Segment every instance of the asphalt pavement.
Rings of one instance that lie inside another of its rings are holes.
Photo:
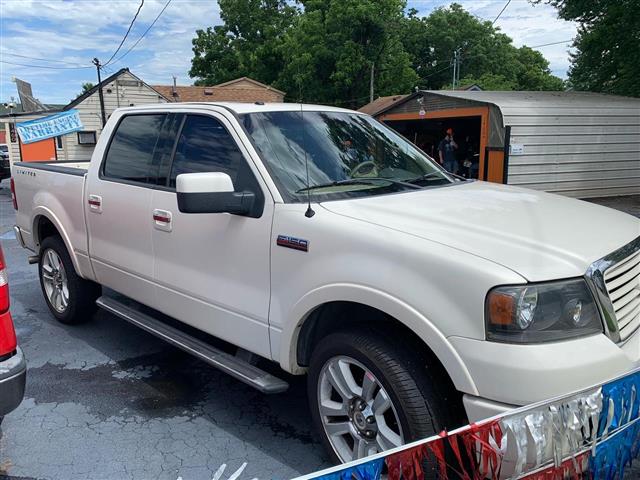
[[[6,417],[0,431],[0,479],[157,479],[210,480],[222,465],[226,465],[224,479],[247,462],[240,479],[285,479],[329,466],[328,460],[311,425],[303,378],[286,376],[292,387],[287,393],[269,396],[262,394],[112,315],[99,311],[88,324],[70,327],[57,323],[49,313],[40,291],[36,266],[27,264],[27,252],[18,246],[11,228],[15,222],[7,181],[0,183],[0,239],[8,265],[10,278],[11,308],[20,344],[29,360],[26,398],[17,410]],[[614,206],[640,216],[640,196],[621,201],[610,201]],[[640,468],[635,467],[628,478],[640,478]]]
[[[286,479],[329,466],[328,459],[311,425],[304,377],[286,376],[291,385],[289,392],[277,395],[264,395],[118,318],[100,310],[87,325],[63,326],[50,315],[40,290],[36,265],[27,264],[27,251],[18,246],[12,231],[15,219],[7,181],[0,183],[0,239],[9,270],[11,309],[19,341],[29,363],[25,400],[17,410],[6,416],[0,431],[0,479],[157,479],[210,480],[222,464],[227,465],[223,479],[247,463],[240,479]]]

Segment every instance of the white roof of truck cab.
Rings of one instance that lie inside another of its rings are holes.
[[[361,114],[361,113],[351,110],[330,106],[294,103],[251,103],[229,102],[181,102],[177,103],[150,104],[138,106],[121,108],[117,111],[127,112],[148,111],[187,110],[191,107],[196,107],[200,109],[208,107],[221,107],[232,111],[237,114],[285,111],[313,111],[336,112]]]

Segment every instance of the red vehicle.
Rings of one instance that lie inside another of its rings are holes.
[[[4,257],[0,247],[0,423],[5,415],[17,408],[24,396],[26,373],[26,362],[22,351],[18,346],[12,319],[9,309],[9,294],[8,279]]]

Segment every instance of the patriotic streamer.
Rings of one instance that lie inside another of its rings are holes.
[[[605,480],[622,479],[626,468],[631,466],[632,460],[638,457],[640,446],[640,423],[636,422],[608,438],[595,446],[595,454],[591,459],[590,471],[594,480]]]
[[[436,471],[442,480],[499,480],[514,479],[539,480],[561,480],[572,479],[615,480],[622,479],[625,471],[640,454],[640,370],[600,387],[558,400],[518,410],[488,421],[469,425],[452,433],[444,432],[421,443],[349,465],[340,470],[323,475],[305,477],[306,480],[380,480],[385,465],[389,480],[422,480],[425,467]]]

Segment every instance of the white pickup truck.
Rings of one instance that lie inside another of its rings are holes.
[[[307,373],[312,418],[334,461],[355,459],[519,406],[586,387],[625,373],[640,363],[640,221],[632,216],[581,201],[530,190],[456,178],[398,134],[364,114],[338,108],[293,104],[193,104],[158,105],[118,109],[109,119],[89,164],[17,163],[13,166],[13,192],[17,216],[16,237],[38,263],[43,293],[54,317],[69,324],[88,320],[97,305],[161,337],[264,392],[280,393],[288,383],[263,370],[266,358],[293,375]]]

